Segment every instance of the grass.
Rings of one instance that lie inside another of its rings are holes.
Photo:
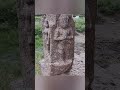
[[[40,68],[39,61],[42,60],[43,56],[43,48],[42,33],[42,27],[40,22],[41,18],[40,16],[35,16],[35,73],[36,75],[40,75]],[[78,32],[84,32],[85,28],[85,18],[83,17],[79,17],[81,18],[75,19],[75,23],[76,29]]]

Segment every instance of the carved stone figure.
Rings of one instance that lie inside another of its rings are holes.
[[[50,14],[46,15],[46,16],[43,21],[43,26],[44,28],[43,33],[44,49],[44,59],[40,62],[42,74],[46,76],[54,75],[58,75],[63,74],[71,69],[72,64],[74,59],[74,33],[75,27],[74,22],[72,18],[72,15],[62,14],[57,15]]]

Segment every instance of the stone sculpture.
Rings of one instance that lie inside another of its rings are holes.
[[[75,27],[74,22],[72,16],[73,15],[61,14],[56,15],[52,14],[48,14],[44,16],[42,21],[43,29],[43,34],[44,50],[44,59],[40,62],[41,72],[42,70],[42,75],[47,76],[51,76],[63,74],[71,69],[72,64],[74,59],[74,37]]]

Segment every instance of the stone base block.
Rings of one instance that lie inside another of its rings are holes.
[[[69,60],[65,62],[61,62],[51,63],[47,63],[43,60],[41,61],[40,62],[40,66],[42,75],[45,76],[52,76],[59,75],[63,74],[71,69],[72,65],[72,60]]]

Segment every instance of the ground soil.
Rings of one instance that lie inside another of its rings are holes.
[[[120,76],[119,78],[120,74],[120,22],[117,20],[113,18],[115,17],[108,18],[108,17],[106,18],[105,16],[105,22],[100,24],[97,24],[96,27],[96,46],[95,50],[96,48],[95,57],[95,66],[94,81],[92,85],[93,90],[119,90],[120,86]],[[119,17],[118,19],[120,20]]]

